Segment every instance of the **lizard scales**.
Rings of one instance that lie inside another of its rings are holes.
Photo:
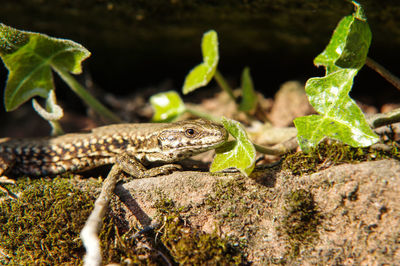
[[[46,175],[59,174],[70,171],[75,172],[91,169],[103,165],[116,163],[118,158],[122,155],[131,159],[140,167],[154,163],[168,164],[217,147],[226,141],[228,133],[221,125],[202,119],[171,123],[131,124],[120,124],[98,127],[87,133],[74,133],[52,138],[30,139],[0,139],[0,177],[4,174],[18,175],[22,174],[33,175]]]

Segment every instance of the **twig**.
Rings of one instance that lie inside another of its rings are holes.
[[[375,128],[395,123],[400,122],[400,108],[398,108],[386,113],[381,113],[373,115],[367,118],[367,121],[370,126],[370,127]]]
[[[371,145],[371,148],[375,150],[387,152],[389,152],[394,148],[391,146],[386,144],[380,143],[375,144]]]
[[[400,90],[400,79],[391,73],[385,68],[381,65],[372,59],[368,57],[367,56],[365,64],[369,67],[374,70],[378,73],[385,79],[389,82],[395,87],[399,90]]]
[[[282,143],[280,143],[271,147],[267,147],[258,145],[257,144],[253,144],[258,152],[265,154],[274,155],[281,155],[288,152],[289,151],[295,150],[298,146],[297,138],[295,137],[292,138]]]
[[[101,265],[102,261],[102,256],[101,252],[100,241],[98,235],[102,225],[102,221],[104,217],[110,200],[116,185],[121,170],[119,165],[115,164],[112,168],[107,177],[104,181],[101,192],[99,196],[95,202],[93,210],[85,224],[85,225],[81,232],[81,238],[84,246],[86,250],[86,254],[84,258],[84,266],[94,266]]]

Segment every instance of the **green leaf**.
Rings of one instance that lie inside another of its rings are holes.
[[[216,149],[216,155],[214,159],[210,168],[210,171],[213,172],[221,171],[225,169],[233,167],[239,170],[247,176],[253,171],[255,164],[256,151],[254,146],[248,137],[246,131],[240,123],[233,120],[230,120],[223,118],[222,123],[227,130],[236,140],[234,141],[228,142],[221,147]]]
[[[365,19],[360,19],[359,15],[363,12],[360,5],[356,5],[357,9],[355,14],[345,17],[340,21],[335,30],[328,45],[323,52],[314,59],[314,64],[317,66],[325,66],[326,70],[326,74],[328,74],[338,70],[341,68],[354,68],[359,69],[364,65],[368,52],[372,36],[369,26]]]
[[[355,147],[362,147],[371,145],[375,143],[379,140],[378,136],[371,130],[362,112],[353,100],[350,98],[349,93],[352,87],[354,78],[365,62],[371,40],[371,34],[360,5],[355,4],[356,8],[355,14],[343,18],[338,25],[326,49],[319,55],[315,58],[314,62],[317,66],[322,64],[326,69],[326,76],[319,78],[312,78],[307,81],[306,86],[306,90],[310,103],[320,115],[315,115],[297,118],[294,122],[298,132],[297,138],[301,148],[304,152],[308,152],[318,144],[323,139],[327,137],[341,141]]]
[[[81,45],[69,40],[53,38],[46,35],[32,32],[20,31],[0,23],[0,55],[9,72],[7,83],[4,96],[5,106],[7,111],[12,111],[29,99],[35,96],[46,98],[49,92],[54,89],[53,78],[51,68],[57,68],[65,70],[75,74],[81,73],[81,62],[90,56],[90,52]]]
[[[219,58],[218,43],[218,39],[217,34],[214,30],[210,30],[203,35],[201,47],[202,48],[203,62],[190,71],[188,75],[186,76],[183,87],[183,93],[186,94],[200,87],[207,85],[213,77],[216,70]]]
[[[306,90],[311,104],[320,115],[313,115],[304,117],[296,118],[294,123],[298,131],[298,140],[302,151],[308,152],[314,147],[323,139],[327,137],[341,141],[355,147],[362,147],[371,145],[375,143],[379,140],[378,136],[373,132],[366,121],[362,112],[353,100],[348,95],[352,85],[354,76],[358,73],[356,69],[342,69],[326,76],[327,77],[314,78],[309,79],[306,85]]]
[[[250,70],[249,67],[245,67],[242,73],[242,81],[241,85],[242,95],[242,100],[239,106],[239,110],[247,112],[249,112],[255,109],[257,104],[257,96],[254,90],[253,82],[250,74]]]
[[[154,95],[150,97],[150,102],[155,112],[153,116],[152,121],[156,122],[167,121],[165,122],[171,121],[181,114],[187,110],[181,98],[177,92],[173,91],[169,91],[167,92],[159,93]]]

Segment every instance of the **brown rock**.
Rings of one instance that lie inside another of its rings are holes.
[[[269,118],[274,126],[279,127],[283,127],[293,125],[293,120],[297,117],[305,116],[312,113],[313,109],[309,103],[303,85],[296,81],[290,81],[284,83],[276,94],[275,97],[275,102],[270,113]]]
[[[274,262],[304,264],[363,264],[367,265],[388,264],[396,264],[400,259],[400,162],[392,160],[384,160],[355,164],[345,164],[333,167],[311,175],[294,176],[284,171],[278,172],[271,170],[255,171],[249,179],[237,173],[218,175],[202,172],[177,172],[164,177],[135,180],[117,187],[117,191],[125,205],[125,217],[131,225],[137,223],[135,211],[139,208],[142,214],[148,215],[147,224],[157,211],[153,204],[162,196],[171,199],[176,205],[185,207],[180,214],[185,218],[188,224],[206,232],[212,232],[217,225],[223,236],[230,236],[238,241],[245,242],[247,246],[244,251],[256,265]],[[292,235],[304,227],[304,242],[301,234]]]

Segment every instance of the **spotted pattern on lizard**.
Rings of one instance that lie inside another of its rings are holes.
[[[228,137],[228,133],[221,125],[202,119],[168,123],[122,124],[110,125],[96,128],[89,132],[67,134],[62,136],[36,139],[0,139],[0,176],[37,175],[50,175],[88,170],[100,166],[128,160],[130,164],[139,170],[138,175],[153,163],[168,164],[217,147],[224,143]]]

